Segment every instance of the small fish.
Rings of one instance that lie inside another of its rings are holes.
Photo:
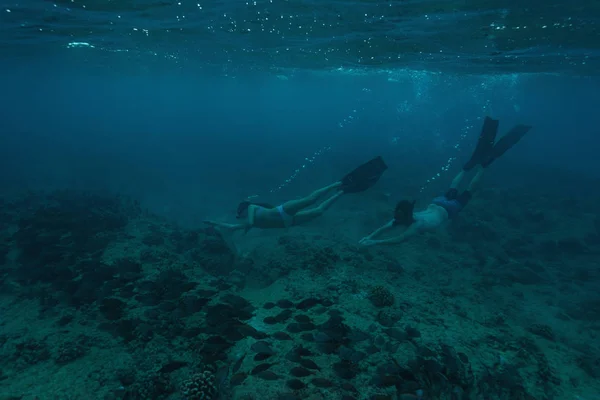
[[[299,315],[294,316],[294,318],[297,322],[302,324],[306,323],[310,323],[312,322],[310,318],[306,315],[301,314]]]
[[[286,385],[290,388],[294,390],[300,390],[305,388],[307,386],[301,380],[297,379],[291,379],[286,382]]]
[[[320,370],[320,367],[313,361],[309,359],[300,359],[299,364],[307,369]]]
[[[264,364],[260,364],[253,369],[250,374],[252,375],[256,375],[267,370],[274,365],[276,364],[274,363],[262,363]]]
[[[159,372],[164,373],[170,373],[188,365],[189,363],[185,361],[179,361],[175,360],[168,363],[162,367],[159,371]]]
[[[277,374],[271,371],[264,371],[259,373],[258,372],[257,377],[258,377],[265,380],[276,380],[280,378]]]
[[[239,333],[245,336],[249,336],[254,338],[257,339],[263,339],[267,337],[269,335],[265,334],[267,333],[261,332],[250,326],[246,324],[241,323],[241,324],[234,325],[233,327],[237,329]]]
[[[265,353],[257,353],[254,357],[254,361],[263,361],[271,357],[272,355],[273,354]]]
[[[274,317],[278,322],[285,322],[293,315],[293,311],[289,309],[286,309],[282,311]]]
[[[329,388],[333,386],[334,385],[333,382],[327,379],[323,378],[315,378],[311,380],[311,383],[315,386],[321,388]]]
[[[214,345],[228,345],[229,343],[226,339],[221,336],[215,335],[216,336],[207,337],[209,338],[205,339],[204,343]]]
[[[300,345],[300,346],[295,347],[293,350],[294,353],[300,356],[311,356],[315,354],[311,351],[311,350]]]
[[[257,353],[266,353],[272,355],[276,353],[273,351],[268,343],[264,341],[258,341],[253,344],[252,343],[251,349]]]
[[[291,375],[292,375],[296,377],[305,377],[313,374],[313,372],[305,368],[301,367],[295,367],[290,370]]]
[[[275,307],[275,303],[271,302],[268,302],[263,305],[263,308],[268,310],[273,308]]]
[[[241,372],[243,373],[238,373],[233,375],[230,379],[230,383],[232,386],[236,386],[244,382],[248,375],[247,373]]]
[[[310,322],[306,323],[301,323],[300,326],[301,331],[311,331],[316,329],[316,325],[314,323]]]
[[[292,351],[291,351],[286,354],[285,358],[290,361],[295,362],[299,362],[300,359],[301,361],[301,356],[297,354]]]
[[[289,300],[284,299],[280,300],[276,303],[278,307],[285,309],[293,307],[293,303]]]
[[[278,340],[293,340],[291,336],[284,332],[276,332],[272,334],[272,337]]]
[[[328,343],[333,341],[333,340],[330,336],[323,332],[317,332],[317,333],[313,335],[315,342],[320,343]]]
[[[221,388],[223,387],[226,381],[229,376],[229,366],[225,365],[221,367],[216,371],[214,380],[216,385],[216,387]]]
[[[233,365],[232,370],[232,374],[236,374],[237,372],[240,368],[242,364],[244,359],[245,359],[246,353],[245,353],[240,357],[239,357],[235,363]]]
[[[296,309],[306,310],[311,308],[320,303],[321,303],[321,300],[314,298],[309,298],[304,300],[303,300],[299,303],[296,305]]]

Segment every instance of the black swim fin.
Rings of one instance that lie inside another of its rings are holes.
[[[463,166],[463,170],[468,171],[475,167],[475,166],[484,162],[489,159],[493,148],[499,125],[499,121],[486,116],[484,122],[476,147],[469,161]]]
[[[379,156],[361,165],[348,174],[344,176],[342,180],[342,189],[344,193],[355,193],[364,191],[373,186],[377,182],[388,167],[381,156]]]
[[[494,145],[487,159],[480,164],[485,168],[490,165],[493,161],[501,156],[508,150],[513,147],[516,143],[520,141],[521,139],[532,127],[527,125],[516,125]]]

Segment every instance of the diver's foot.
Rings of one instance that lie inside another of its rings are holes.
[[[338,181],[326,187],[326,189],[328,189],[329,190],[342,188],[343,184],[342,181]]]

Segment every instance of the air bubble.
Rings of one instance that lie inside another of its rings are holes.
[[[324,146],[324,147],[317,149],[312,156],[303,157],[304,164],[299,168],[295,169],[293,174],[286,179],[284,183],[269,191],[271,193],[277,192],[283,189],[293,182],[297,177],[301,170],[307,170],[307,164],[312,164],[320,158],[332,150],[332,146]],[[351,110],[346,117],[345,117],[337,124],[340,129],[343,129],[357,122],[360,118],[360,112],[364,111],[363,101],[368,100],[361,97],[371,93],[371,89],[363,88],[361,95],[358,101],[360,106]]]
[[[425,184],[421,187],[420,192],[421,194],[427,187],[427,185],[434,181],[438,178],[442,176],[445,172],[449,171],[453,163],[458,157],[450,157],[445,164],[441,167],[439,172],[435,173],[434,176],[426,180]],[[467,119],[462,130],[457,143],[452,147],[458,152],[460,152],[462,143],[464,139],[468,136],[468,132],[474,127],[470,124],[468,119]]]

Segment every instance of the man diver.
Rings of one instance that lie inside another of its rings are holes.
[[[414,212],[415,201],[402,200],[396,206],[393,219],[367,236],[361,239],[359,244],[363,246],[369,246],[400,243],[422,232],[434,230],[450,219],[454,219],[463,208],[467,205],[475,191],[479,188],[479,184],[486,168],[513,146],[530,130],[532,126],[522,125],[517,125],[495,143],[499,121],[486,116],[477,145],[469,161],[465,164],[460,172],[453,180],[448,191],[442,196],[434,198],[426,210]],[[465,191],[459,193],[457,189],[464,177],[465,173],[475,169],[475,174]],[[405,229],[399,236],[379,240],[373,239],[379,235],[396,227]]]

